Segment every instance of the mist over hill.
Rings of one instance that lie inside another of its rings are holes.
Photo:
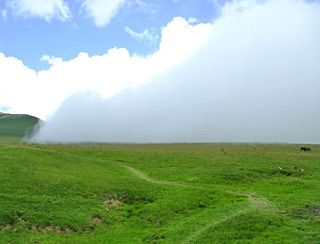
[[[17,140],[22,139],[25,137],[28,137],[32,135],[34,127],[41,121],[36,117],[24,114],[15,114],[1,113],[0,111],[0,139],[13,139]]]

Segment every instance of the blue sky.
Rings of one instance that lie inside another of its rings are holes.
[[[24,6],[23,2],[29,3],[33,1],[13,0],[0,0],[0,10],[2,14],[0,17],[0,51],[6,55],[18,58],[27,66],[37,71],[49,68],[48,63],[39,61],[43,55],[48,55],[56,57],[60,57],[64,60],[69,60],[74,58],[81,52],[85,52],[91,55],[102,55],[109,49],[113,47],[125,47],[131,54],[136,53],[142,55],[150,54],[158,49],[159,43],[161,39],[161,29],[169,23],[175,17],[180,16],[186,19],[192,18],[196,18],[198,22],[205,23],[212,22],[218,13],[217,4],[214,4],[212,0],[182,0],[178,1],[168,0],[161,1],[155,0],[126,0],[119,4],[117,12],[109,22],[99,24],[95,22],[94,16],[88,14],[85,9],[84,0],[63,1],[69,12],[64,18],[56,5],[56,12],[50,16],[43,9],[43,15],[40,8],[35,10],[33,6]],[[137,33],[141,33],[145,31],[150,36],[147,38],[135,38],[128,33],[129,29]],[[32,0],[39,5],[43,4],[41,0]]]

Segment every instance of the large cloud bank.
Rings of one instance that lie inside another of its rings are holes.
[[[212,24],[206,42],[191,55],[169,65],[160,72],[153,72],[146,76],[135,78],[148,81],[137,87],[130,87],[109,98],[93,91],[85,91],[74,94],[66,100],[32,140],[38,142],[69,142],[90,141],[113,142],[203,142],[221,141],[242,142],[297,142],[320,143],[320,66],[320,5],[318,1],[278,0],[262,1],[235,1],[227,3],[221,10],[221,17]],[[119,74],[135,74],[136,67],[130,72],[121,69],[122,60],[119,60]],[[155,63],[145,62],[145,71],[154,70]],[[165,47],[167,58],[161,59],[170,62],[170,53],[178,53]],[[184,50],[188,50],[187,46],[179,50],[182,56]],[[164,40],[161,45],[171,45]],[[94,76],[90,79],[94,82],[98,77]]]
[[[100,55],[90,57],[87,53],[81,53],[75,58],[69,61],[64,61],[60,58],[56,58],[45,54],[40,60],[47,62],[51,65],[50,69],[38,72],[28,68],[19,60],[13,57],[7,57],[0,52],[0,110],[13,113],[27,113],[41,118],[46,119],[61,105],[62,101],[72,94],[77,92],[90,91],[95,91],[105,99],[113,95],[118,91],[129,86],[137,86],[149,78],[157,74],[162,73],[169,69],[176,64],[184,60],[189,56],[205,41],[207,36],[211,29],[211,24],[202,24],[192,25],[182,18],[174,18],[162,31],[162,40],[158,51],[146,57],[142,57],[135,55],[130,55],[127,49],[123,48],[115,48],[108,50],[106,54],[99,56]]]

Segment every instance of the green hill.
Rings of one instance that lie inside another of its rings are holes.
[[[33,128],[39,121],[39,119],[35,117],[29,115],[19,114],[13,114],[1,113],[0,111],[0,140],[18,140],[22,139],[25,135],[31,134]]]

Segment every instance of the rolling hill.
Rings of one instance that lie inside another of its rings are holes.
[[[13,114],[1,113],[0,111],[0,141],[1,139],[10,140],[18,140],[22,139],[25,135],[30,135],[32,132],[33,128],[39,121],[39,119],[33,116],[22,114]]]

